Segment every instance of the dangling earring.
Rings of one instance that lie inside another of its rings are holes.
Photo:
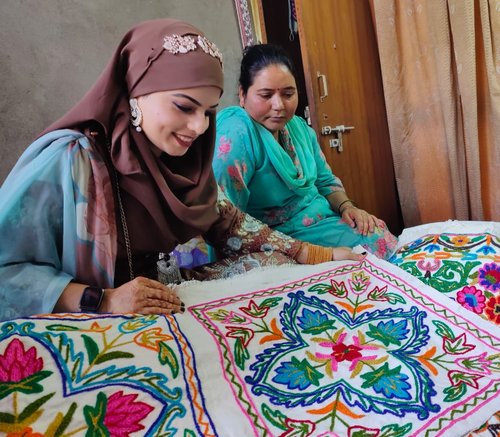
[[[137,98],[133,98],[129,100],[131,115],[131,122],[132,124],[135,128],[137,132],[141,132],[142,130],[141,126],[140,125],[142,122],[142,112],[138,105]]]

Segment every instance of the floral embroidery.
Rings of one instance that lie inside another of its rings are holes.
[[[238,190],[242,190],[245,188],[244,175],[246,173],[247,169],[246,163],[240,163],[236,160],[234,164],[227,167],[228,174],[233,182],[234,188]]]
[[[495,263],[485,264],[485,266],[479,270],[479,283],[487,289],[492,291],[496,291],[500,290],[500,265]]]
[[[156,434],[167,435],[172,429],[171,418],[186,416],[188,410],[183,403],[184,395],[181,388],[189,385],[195,388],[197,382],[191,381],[195,371],[187,365],[185,376],[173,338],[182,344],[188,361],[193,363],[183,338],[170,328],[168,318],[156,316],[123,316],[103,317],[87,320],[84,315],[75,319],[67,315],[52,315],[35,321],[22,319],[0,325],[0,345],[6,348],[0,354],[0,435],[35,437],[43,435],[109,435],[121,437],[150,434],[154,428]],[[207,413],[201,408],[199,394],[195,389],[192,393],[199,418],[209,435],[214,435]],[[185,423],[186,436],[199,425]]]
[[[487,301],[486,305],[485,312],[488,318],[488,319],[492,321],[498,325],[500,325],[500,295],[492,297]]]
[[[305,226],[309,226],[314,223],[314,219],[307,216],[305,216],[302,220],[302,224]]]
[[[477,289],[473,286],[465,287],[457,293],[457,301],[465,308],[473,311],[478,314],[482,313],[485,306],[486,299],[482,291]]]
[[[497,236],[489,234],[450,234],[445,233],[427,235],[407,244],[398,251],[389,261],[399,266],[428,285],[443,293],[448,294],[465,308],[476,313],[489,320],[495,320],[494,307],[488,307],[487,303],[497,296],[500,289],[500,267],[497,261],[499,257],[500,240]]]
[[[24,349],[24,345],[19,339],[15,338],[8,345],[3,355],[0,355],[0,381],[6,383],[16,383],[35,375],[43,369],[43,362],[42,358],[38,358],[35,347],[32,347],[26,351]]]
[[[433,302],[428,312],[417,294],[410,292],[403,282],[385,273],[353,265],[275,288],[231,296],[189,308],[202,326],[209,330],[221,346],[220,355],[227,370],[234,362],[234,372],[229,376],[234,392],[244,393],[239,399],[240,405],[255,405],[252,416],[256,427],[264,422],[270,435],[316,435],[320,436],[351,435],[415,435],[425,431],[421,424],[427,421],[436,426],[435,418],[443,417],[453,405],[462,405],[486,387],[493,393],[498,367],[495,363],[496,349],[483,350],[486,331],[481,338],[456,323],[456,310],[447,313],[446,305]],[[378,415],[384,416],[384,426],[378,426],[370,418]],[[228,314],[245,314],[245,324],[237,323],[243,317],[229,318]],[[437,383],[443,377],[446,384]]]
[[[221,136],[220,141],[219,139],[218,153],[218,157],[225,160],[227,159],[227,156],[231,150],[232,146],[232,143],[230,139],[225,137],[226,136]]]
[[[126,437],[131,433],[144,429],[144,427],[140,422],[149,415],[153,407],[143,402],[135,401],[138,395],[134,394],[124,395],[123,391],[118,391],[109,397],[107,400],[106,410],[103,422],[109,432],[112,436]]]

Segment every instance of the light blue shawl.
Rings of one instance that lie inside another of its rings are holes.
[[[94,284],[97,277],[101,287],[112,286],[117,247],[116,242],[116,223],[114,214],[112,186],[110,181],[97,181],[98,175],[109,174],[101,168],[105,163],[93,150],[87,138],[80,132],[67,129],[51,132],[39,138],[25,151],[0,189],[0,321],[25,315],[51,312],[61,293],[71,280]],[[98,167],[102,171],[94,172]]]

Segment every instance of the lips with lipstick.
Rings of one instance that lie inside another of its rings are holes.
[[[192,144],[196,138],[179,134],[174,133],[172,134],[181,147],[189,148]]]

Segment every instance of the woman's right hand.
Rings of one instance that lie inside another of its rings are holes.
[[[185,307],[175,291],[159,282],[145,277],[138,277],[114,289],[106,289],[104,295],[103,302],[100,308],[99,312],[106,313],[135,313],[147,315],[148,314],[170,314],[184,312]]]
[[[366,257],[366,253],[364,254],[360,254],[353,252],[352,248],[346,247],[336,247],[334,248],[333,249],[333,253],[332,260],[336,261],[343,260],[348,260],[361,261]]]

